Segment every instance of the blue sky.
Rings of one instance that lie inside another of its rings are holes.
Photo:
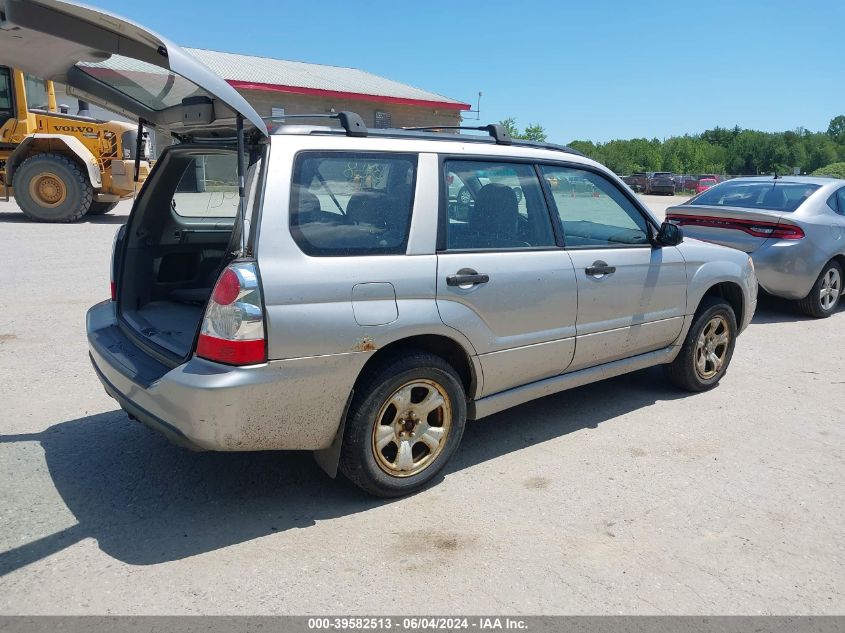
[[[356,67],[473,104],[480,90],[483,123],[513,116],[521,128],[533,122],[544,126],[552,142],[568,142],[574,139],[605,141],[616,138],[659,137],[699,132],[716,125],[778,131],[800,127],[824,131],[832,117],[845,112],[845,4],[842,0],[663,2],[654,1],[506,2],[362,2],[259,0],[86,0],[137,21],[182,45],[342,66]]]

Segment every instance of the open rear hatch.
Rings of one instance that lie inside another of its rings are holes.
[[[40,77],[64,83],[88,100],[165,131],[192,136],[232,135],[238,114],[263,134],[267,133],[266,125],[245,99],[223,79],[198,60],[165,38],[133,22],[102,10],[59,0],[0,0],[0,58],[5,63]]]
[[[175,44],[137,24],[105,11],[61,0],[0,0],[0,60],[32,74],[66,84],[80,97],[171,134],[182,143],[165,150],[142,189],[115,250],[116,285],[120,326],[135,342],[172,366],[191,354],[211,290],[224,265],[236,255],[244,255],[248,243],[242,227],[247,216],[246,184],[260,171],[262,138],[267,136],[266,124],[245,99],[218,75]]]

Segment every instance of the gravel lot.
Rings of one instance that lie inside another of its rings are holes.
[[[730,372],[717,390],[701,395],[682,394],[667,386],[656,368],[546,398],[469,425],[461,449],[440,484],[412,497],[388,502],[368,498],[346,483],[326,479],[309,454],[200,454],[185,452],[127,418],[104,393],[89,364],[84,333],[85,310],[108,294],[108,262],[112,236],[129,209],[71,226],[26,223],[13,204],[0,203],[0,562],[0,613],[7,614],[390,614],[518,613],[523,614],[845,614],[845,309],[824,322],[804,319],[787,303],[764,297],[750,329],[740,338]],[[660,213],[672,198],[645,198]]]

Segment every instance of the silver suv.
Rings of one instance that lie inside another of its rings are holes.
[[[373,495],[394,496],[417,490],[438,475],[457,448],[467,419],[476,420],[539,397],[650,366],[664,365],[669,380],[686,390],[712,389],[726,373],[737,337],[755,313],[757,281],[749,257],[739,251],[682,239],[679,227],[657,221],[622,181],[602,166],[567,148],[511,140],[500,126],[485,126],[483,135],[368,129],[352,112],[333,115],[332,126],[296,125],[292,117],[273,131],[234,90],[174,44],[125,20],[65,3],[7,2],[7,20],[19,26],[17,43],[34,32],[51,69],[42,68],[20,49],[0,44],[0,56],[14,65],[64,81],[94,101],[109,103],[180,140],[162,153],[115,240],[111,298],[91,308],[86,319],[91,361],[107,392],[134,418],[188,447],[221,451],[310,450],[332,477],[338,471]],[[461,208],[448,189],[457,180],[470,189],[473,204]],[[558,184],[589,181],[588,195]],[[44,15],[62,9],[62,20]]]

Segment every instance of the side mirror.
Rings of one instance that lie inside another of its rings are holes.
[[[663,222],[658,232],[655,237],[655,246],[678,246],[683,240],[683,233],[680,227],[669,222]]]

